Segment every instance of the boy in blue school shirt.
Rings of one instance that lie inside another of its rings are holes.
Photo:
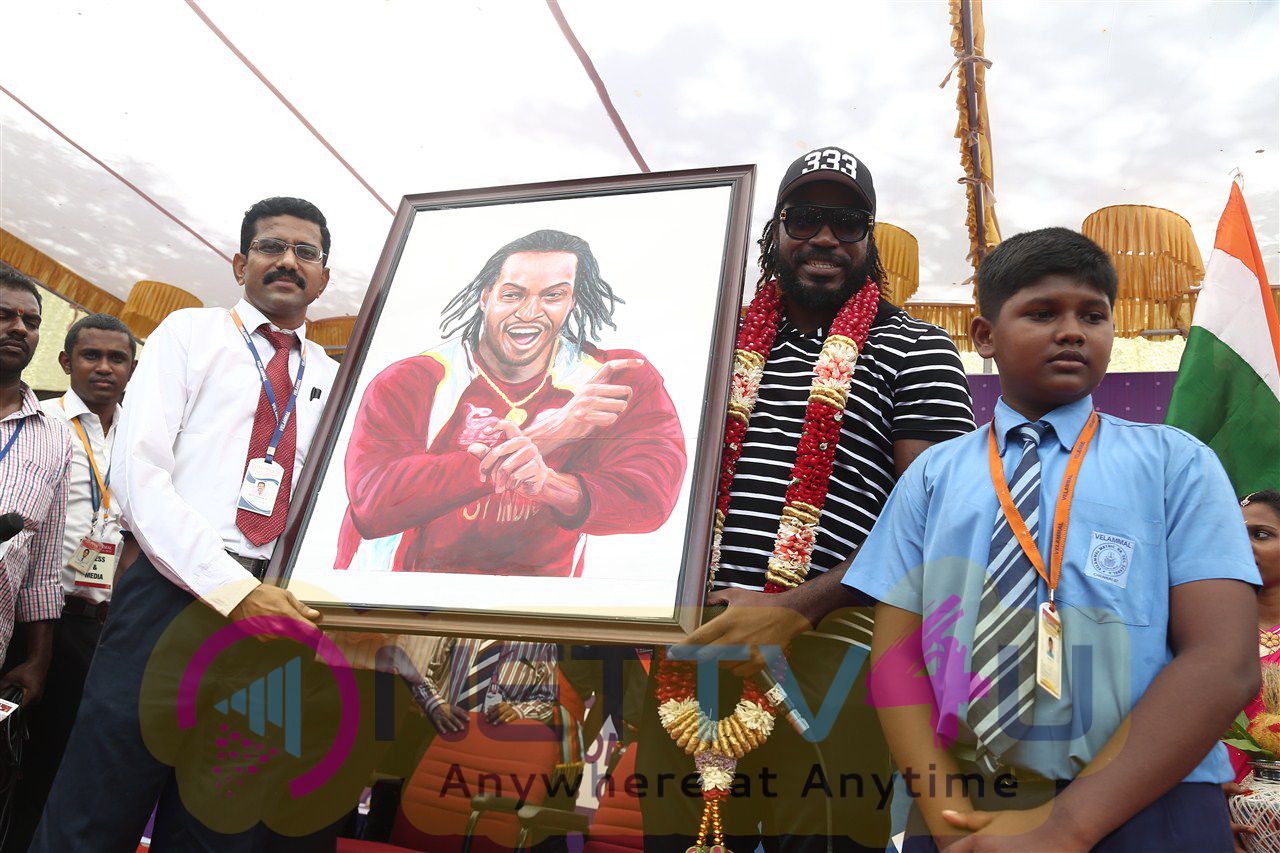
[[[870,688],[891,750],[914,795],[906,850],[1010,850],[1233,850],[1221,784],[1233,778],[1218,737],[1258,688],[1255,590],[1260,580],[1228,480],[1212,451],[1180,430],[1093,414],[1092,391],[1104,377],[1113,341],[1116,274],[1106,254],[1088,239],[1067,229],[1051,228],[1017,235],[998,246],[981,265],[972,337],[980,354],[996,361],[1003,389],[992,427],[931,447],[904,473],[843,583],[877,599]],[[1067,521],[1059,578],[1053,578],[1053,532],[1060,503]],[[1084,452],[1069,500],[1061,497],[1072,451]],[[1048,614],[1049,587],[1028,552],[1038,557],[1056,590]],[[1024,546],[1014,529],[1020,516],[1035,547]],[[1005,507],[997,496],[996,472],[1009,490]]]

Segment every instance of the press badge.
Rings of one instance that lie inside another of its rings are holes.
[[[104,589],[111,589],[118,557],[118,548],[116,544],[98,541],[92,534],[83,537],[72,557],[70,564],[74,572],[74,586]]]
[[[249,460],[236,508],[271,517],[284,474],[284,469],[278,462],[257,458]]]
[[[1049,602],[1044,602],[1038,607],[1037,656],[1037,683],[1056,699],[1061,699],[1062,669],[1061,660],[1064,653],[1062,638],[1062,628],[1060,616],[1050,606]]]

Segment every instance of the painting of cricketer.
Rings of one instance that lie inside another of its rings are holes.
[[[603,350],[595,346],[622,300],[607,283],[586,240],[560,231],[539,229],[501,247],[445,307],[440,325],[445,340],[383,369],[368,385],[359,403],[344,462],[348,506],[339,532],[335,569],[358,571],[434,572],[541,577],[580,577],[584,569],[586,537],[655,531],[668,519],[677,501],[687,462],[683,429],[660,375],[641,353],[626,349]]]

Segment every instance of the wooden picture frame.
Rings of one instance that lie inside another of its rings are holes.
[[[755,166],[733,166],[421,194],[403,197],[295,490],[287,523],[266,577],[323,612],[323,627],[397,634],[461,635],[636,644],[675,643],[699,624],[704,599],[735,337],[742,300]],[[615,383],[627,388],[626,410],[609,426],[592,426],[582,438],[560,441],[531,437],[540,430],[564,438],[571,415],[595,404],[592,388]],[[538,462],[482,480],[475,473],[493,460],[513,467],[536,447]],[[585,239],[588,252],[544,247],[535,237],[548,234]],[[537,369],[545,372],[525,409],[501,390],[533,388]],[[684,469],[676,476],[677,435],[683,440]],[[639,527],[611,536],[608,524],[626,526],[631,517]],[[570,273],[547,272],[551,263],[569,263]],[[520,264],[536,266],[527,289]],[[504,244],[529,247],[485,257]],[[444,302],[475,269],[471,284]],[[464,331],[448,330],[449,310]],[[569,535],[577,536],[572,557],[566,553]],[[615,364],[584,379],[605,360]],[[568,480],[567,494],[550,489]],[[423,340],[446,339],[424,350]]]

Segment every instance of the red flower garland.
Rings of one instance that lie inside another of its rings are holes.
[[[808,570],[817,523],[825,501],[840,433],[840,424],[852,379],[853,361],[864,347],[878,307],[879,289],[869,277],[861,289],[843,305],[833,322],[818,361],[779,530],[764,592],[778,593],[802,583]],[[719,568],[721,534],[730,503],[730,492],[751,412],[755,404],[763,366],[774,343],[783,312],[777,283],[763,282],[749,306],[738,334],[732,395],[726,425],[716,509],[715,535],[710,576]],[[657,697],[660,706],[671,701],[686,703],[695,696],[696,665],[658,655]],[[716,845],[720,845],[718,802],[729,792],[704,780],[704,797],[708,803],[695,849],[703,849],[711,820],[715,822]],[[744,680],[742,700],[758,705],[771,715],[776,711],[752,679]],[[667,726],[674,739],[682,733]]]

